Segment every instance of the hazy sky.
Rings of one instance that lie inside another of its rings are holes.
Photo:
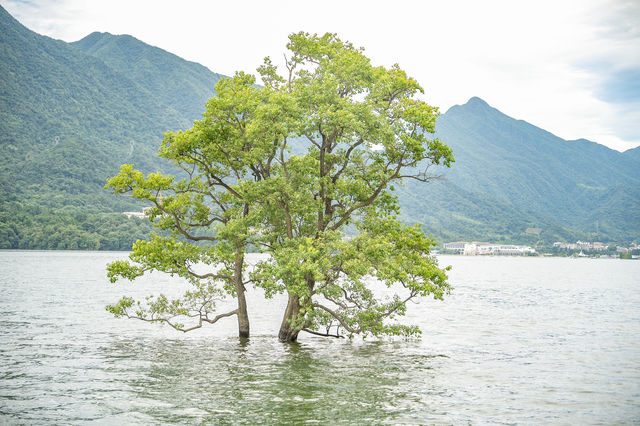
[[[0,4],[27,27],[41,34],[67,41],[75,41],[94,31],[128,34],[226,75],[242,70],[253,73],[266,55],[278,61],[285,51],[288,33],[302,31],[314,33],[337,32],[339,37],[365,49],[373,64],[389,66],[397,62],[426,89],[425,100],[445,111],[453,105],[465,103],[471,96],[478,96],[508,115],[525,120],[566,139],[585,138],[621,151],[640,145],[640,0],[441,1],[366,1],[352,0],[296,1],[276,0],[178,1],[0,0]]]

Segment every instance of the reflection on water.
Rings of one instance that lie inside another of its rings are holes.
[[[160,275],[136,284],[108,285],[103,266],[122,253],[0,252],[1,296],[0,301],[0,423],[74,423],[131,424],[182,423],[186,424],[237,423],[297,424],[306,422],[359,424],[488,423],[640,423],[640,262],[593,260],[442,257],[441,262],[454,265],[451,277],[456,292],[444,302],[426,301],[409,309],[409,321],[420,324],[425,336],[420,340],[351,341],[302,335],[300,344],[280,344],[275,337],[284,300],[264,301],[255,291],[250,297],[253,338],[242,341],[236,338],[234,320],[186,335],[139,322],[112,319],[103,308],[128,290],[141,297],[159,289],[171,291],[177,283]]]
[[[270,337],[260,337],[244,343],[229,339],[212,344],[178,341],[165,342],[157,341],[144,345],[132,342],[120,342],[116,353],[144,354],[145,372],[129,383],[136,405],[142,403],[140,413],[155,421],[235,422],[241,420],[250,423],[299,423],[312,419],[326,424],[340,419],[365,422],[408,420],[413,414],[422,413],[416,420],[429,413],[415,387],[415,381],[428,382],[437,357],[400,353],[407,350],[406,343],[399,348],[392,344],[378,343],[356,344],[346,342],[330,342],[326,345],[313,346],[302,344],[282,345]]]

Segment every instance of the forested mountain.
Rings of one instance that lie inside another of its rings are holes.
[[[630,149],[624,152],[623,155],[627,160],[628,161],[633,161],[636,165],[640,160],[640,146],[633,149]]]
[[[213,86],[220,77],[198,64],[187,62],[171,54],[144,44],[130,37],[120,37],[95,33],[77,43],[71,44],[36,34],[23,26],[0,7],[0,145],[4,154],[0,160],[0,248],[126,248],[150,229],[146,222],[123,217],[119,212],[140,209],[140,205],[125,197],[117,197],[104,191],[105,180],[118,172],[121,163],[133,163],[146,171],[166,168],[166,163],[156,157],[157,149],[164,131],[190,127],[204,109],[204,101],[214,94]],[[116,237],[103,235],[115,229],[124,230]],[[186,92],[187,100],[177,94]]]
[[[146,221],[122,216],[120,212],[143,207],[128,198],[111,195],[103,189],[106,179],[117,173],[121,163],[134,163],[143,170],[168,170],[167,164],[155,155],[164,131],[190,127],[193,120],[198,119],[207,99],[214,94],[213,86],[222,76],[129,36],[95,33],[70,44],[30,32],[0,7],[0,144],[3,153],[0,174],[0,248],[73,248],[128,249],[133,241],[146,235],[151,228]],[[467,104],[451,108],[437,120],[438,136],[452,147],[456,160],[451,169],[437,170],[445,179],[425,185],[412,181],[397,189],[406,222],[423,223],[425,230],[444,242],[455,239],[521,242],[586,239],[609,241],[640,241],[640,148],[621,153],[586,140],[566,141],[525,122],[512,119],[474,97]],[[526,228],[541,228],[540,236],[525,233]]]
[[[95,32],[78,41],[70,44],[92,56],[99,58],[112,68],[123,74],[158,97],[164,104],[173,108],[181,114],[185,122],[190,123],[202,113],[205,103],[213,94],[213,86],[224,76],[213,73],[202,65],[184,60],[159,48],[148,45],[129,35],[115,35]]]
[[[637,154],[638,148],[622,153],[586,140],[566,141],[528,123],[508,117],[479,98],[472,98],[464,105],[452,107],[438,119],[437,135],[452,147],[457,162],[449,169],[440,171],[446,179],[443,183],[429,187],[409,183],[405,192],[413,196],[404,198],[404,207],[411,210],[411,204],[435,198],[441,202],[423,206],[421,221],[442,227],[442,235],[463,237],[472,234],[477,238],[497,233],[519,241],[530,239],[524,233],[527,227],[542,228],[541,238],[548,240],[565,237],[628,241],[640,238],[640,159]],[[448,202],[449,206],[444,215],[439,206]],[[462,189],[467,192],[463,199],[458,199]]]

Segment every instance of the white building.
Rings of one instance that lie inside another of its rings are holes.
[[[455,254],[463,254],[466,242],[450,242],[444,244],[444,249],[454,251]]]
[[[470,256],[481,255],[526,255],[535,253],[535,249],[529,246],[505,245],[476,242],[453,242],[444,244],[445,249],[454,251],[454,253],[466,255]]]

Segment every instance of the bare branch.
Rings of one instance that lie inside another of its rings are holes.
[[[437,180],[443,180],[443,175],[426,175],[422,173],[414,175],[400,175],[399,178],[405,179],[403,178],[411,179],[426,183],[429,182]]]
[[[186,238],[193,241],[217,241],[217,237],[201,236],[194,236],[188,233],[182,226],[180,222],[180,219],[174,211],[171,215],[175,218],[174,222],[176,230]]]
[[[321,149],[321,145],[308,135],[306,133],[304,136],[314,145],[319,149]]]
[[[212,273],[200,274],[197,273],[192,270],[189,265],[185,265],[186,268],[188,273],[193,276],[200,279],[205,279],[209,278],[227,280],[232,280],[232,277],[224,274],[216,274]]]
[[[327,337],[344,338],[344,336],[339,334],[322,333],[306,328],[305,328],[300,331],[304,331],[311,334],[320,336]]]
[[[213,318],[214,319],[210,319],[205,314],[205,317],[201,319],[211,324],[212,324],[223,318],[235,315],[239,314],[238,313],[238,308],[234,310],[226,313],[220,314]]]
[[[147,322],[154,323],[158,322],[167,324],[176,330],[180,331],[185,333],[202,327],[202,322],[204,321],[212,324],[223,318],[238,314],[238,310],[237,309],[226,313],[220,314],[215,317],[211,319],[208,318],[207,314],[199,316],[199,320],[198,324],[192,327],[188,328],[183,328],[172,322],[172,319],[177,316],[173,316],[169,318],[147,318],[136,315],[132,315],[127,311],[124,312],[125,316],[130,319],[136,319]]]
[[[341,317],[338,313],[331,309],[321,304],[317,303],[313,303],[312,306],[323,310],[328,313],[337,320],[344,329],[351,333],[358,334],[363,330],[361,328],[355,329],[345,322],[344,318]]]

